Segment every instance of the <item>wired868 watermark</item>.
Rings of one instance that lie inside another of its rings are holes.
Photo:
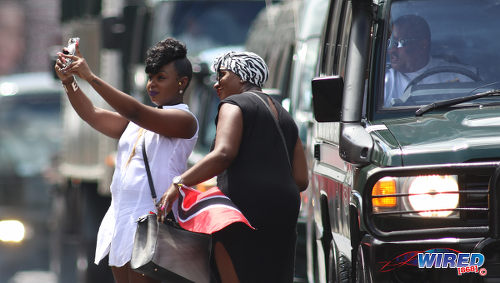
[[[484,255],[480,253],[465,253],[457,252],[459,253],[447,252],[435,252],[425,251],[427,252],[418,253],[418,268],[457,268],[457,274],[461,275],[465,273],[476,273],[482,276],[486,276],[487,272],[486,268],[481,267],[484,263],[485,259]]]

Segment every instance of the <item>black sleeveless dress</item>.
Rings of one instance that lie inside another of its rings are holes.
[[[218,107],[224,103],[229,103],[239,106],[243,114],[243,135],[237,157],[233,161],[228,169],[218,176],[218,186],[238,207],[256,230],[252,230],[242,224],[234,224],[219,232],[214,235],[214,244],[217,240],[223,244],[231,257],[239,278],[241,282],[293,282],[295,246],[296,242],[296,226],[300,204],[299,190],[293,179],[290,166],[286,157],[286,151],[272,115],[260,99],[251,93],[242,93],[225,98]],[[278,120],[285,139],[290,161],[292,161],[294,149],[298,136],[297,126],[290,115],[277,101],[273,101],[278,113]],[[268,103],[267,95],[261,92],[255,92],[264,99]]]

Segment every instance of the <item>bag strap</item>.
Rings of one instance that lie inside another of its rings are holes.
[[[284,146],[288,163],[290,167],[291,170],[292,168],[292,167],[289,156],[288,149],[286,145],[286,143],[283,132],[282,131],[280,125],[279,127],[279,122],[278,120],[272,111],[270,107],[271,106],[267,104],[263,98],[256,93],[252,92],[248,92],[256,96],[266,107],[269,111],[277,128]]]
[[[153,199],[154,204],[156,204],[156,197],[157,199],[156,191],[154,187],[154,185],[151,174],[149,163],[146,152],[146,146],[145,133],[144,136],[142,150],[143,158],[148,179],[151,195]]]

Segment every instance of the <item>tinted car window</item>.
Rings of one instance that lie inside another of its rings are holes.
[[[414,107],[431,103],[436,101],[465,96],[499,87],[500,57],[498,51],[500,47],[500,33],[498,29],[500,22],[500,3],[496,1],[448,0],[434,1],[394,1],[390,8],[390,15],[386,20],[387,32],[385,46],[387,50],[383,98],[378,99],[379,106],[386,109],[397,109],[403,107]],[[403,22],[411,17],[418,18],[428,24],[430,41],[428,48],[429,60],[426,59],[426,41],[417,21],[405,25]],[[486,98],[468,103],[477,103],[500,102],[499,98]],[[417,55],[417,59],[410,58]]]

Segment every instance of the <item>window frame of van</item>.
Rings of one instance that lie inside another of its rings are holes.
[[[325,38],[321,39],[324,43],[321,50],[320,69],[320,75],[339,75],[344,77],[345,73],[350,34],[350,27],[352,23],[352,5],[350,1],[342,0],[331,2],[329,10],[328,20],[324,34]],[[348,28],[346,29],[346,24]]]
[[[279,74],[281,74],[277,86],[281,91],[281,99],[289,98],[290,96],[289,90],[290,86],[289,82],[291,78],[291,74],[293,58],[294,53],[296,48],[295,44],[286,44],[282,53],[281,65],[280,63],[279,68]]]
[[[405,117],[414,115],[416,108],[407,109],[403,108],[385,109],[378,107],[380,99],[384,99],[384,82],[386,65],[387,49],[386,43],[389,37],[389,30],[391,26],[390,22],[391,18],[391,6],[393,1],[388,1],[384,4],[380,4],[379,9],[380,12],[376,20],[373,25],[375,30],[371,40],[372,46],[369,51],[373,53],[369,57],[371,61],[369,67],[371,71],[368,80],[369,86],[368,84],[366,118],[373,122],[393,118]],[[373,54],[380,54],[378,55],[373,56]]]

